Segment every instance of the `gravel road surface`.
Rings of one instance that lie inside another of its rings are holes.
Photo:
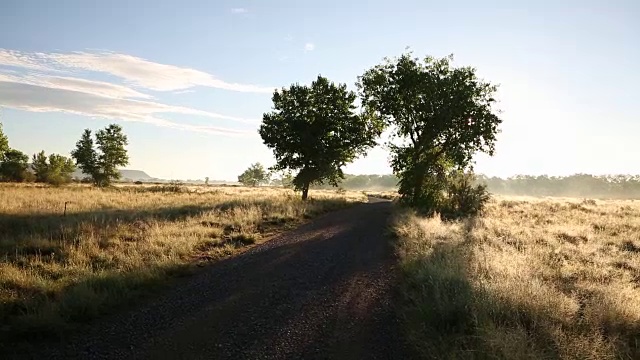
[[[234,257],[220,261],[144,305],[97,323],[88,331],[50,349],[35,349],[33,354],[17,354],[20,358],[55,359],[385,359],[405,359],[398,322],[393,312],[394,286],[397,274],[392,248],[386,233],[391,206],[389,202],[372,200],[368,203],[327,214]]]

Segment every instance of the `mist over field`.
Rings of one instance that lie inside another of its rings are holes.
[[[479,174],[476,181],[480,184],[485,184],[490,192],[499,195],[545,196],[556,197],[575,197],[625,199],[640,199],[640,175],[600,175],[578,174],[570,176],[552,176],[542,175],[538,176],[526,175],[520,175],[507,178],[491,177]],[[340,183],[339,187],[349,190],[390,191],[397,189],[398,178],[393,175],[347,175],[345,179]],[[315,187],[317,188],[328,189],[333,187],[327,185]]]

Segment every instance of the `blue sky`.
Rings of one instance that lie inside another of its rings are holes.
[[[456,65],[474,65],[484,79],[500,84],[499,97],[504,119],[495,157],[478,156],[476,171],[501,177],[517,174],[640,173],[640,117],[637,106],[640,95],[640,2],[634,1],[378,1],[119,1],[50,1],[3,0],[0,8],[0,117],[11,146],[30,154],[42,150],[68,155],[84,128],[98,129],[113,122],[121,123],[129,137],[130,168],[144,170],[155,177],[233,179],[256,160],[271,166],[273,158],[256,133],[263,113],[271,109],[271,90],[296,82],[308,83],[320,74],[353,87],[357,76],[386,57],[398,56],[409,46],[417,56],[454,54]],[[347,173],[390,173],[386,151],[379,147],[346,168]]]

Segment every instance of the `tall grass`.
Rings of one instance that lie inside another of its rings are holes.
[[[420,218],[406,211],[398,215],[395,225],[404,276],[402,287],[404,321],[412,342],[424,358],[447,359],[640,359],[640,203],[625,201],[585,201],[566,199],[543,200],[498,198],[490,203],[483,217],[462,222],[443,222],[438,218]]]
[[[27,336],[60,334],[80,322],[84,322],[140,296],[164,283],[169,279],[192,269],[193,264],[215,260],[238,252],[248,245],[259,242],[301,220],[363,200],[364,195],[356,193],[338,194],[332,191],[312,191],[310,201],[303,202],[289,190],[270,188],[263,189],[208,187],[191,188],[123,187],[104,190],[83,186],[56,188],[41,186],[1,185],[0,190],[0,325],[0,346],[6,341]]]

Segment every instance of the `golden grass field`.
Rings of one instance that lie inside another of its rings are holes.
[[[412,342],[424,358],[463,359],[640,359],[640,202],[595,200],[514,198],[495,197],[482,217],[461,222],[446,223],[437,218],[421,218],[409,212],[400,212],[395,221],[395,231],[399,238],[398,248],[404,275],[403,291],[404,319]]]
[[[56,188],[43,186],[3,184],[0,188],[0,340],[27,336],[59,334],[79,322],[84,322],[137,298],[171,278],[193,269],[192,265],[215,260],[235,253],[307,218],[357,202],[367,200],[362,193],[326,191],[310,191],[310,201],[304,202],[290,190],[274,188],[184,187],[173,185],[149,186],[121,186],[105,190],[79,185]]]

